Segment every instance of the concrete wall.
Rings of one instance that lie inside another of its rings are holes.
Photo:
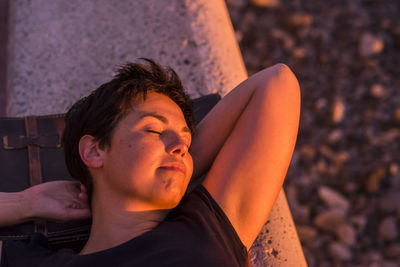
[[[235,43],[233,34],[220,34],[219,29],[230,29],[229,21],[215,19],[212,23],[202,23],[208,16],[217,17],[220,9],[213,9],[199,1],[195,2],[180,0],[171,1],[93,0],[88,1],[78,0],[15,0],[10,2],[10,26],[8,62],[8,101],[7,114],[13,116],[31,114],[41,114],[64,112],[75,101],[112,77],[115,66],[144,57],[154,58],[164,65],[170,65],[180,74],[191,96],[195,97],[216,91],[224,93],[235,85],[245,71],[241,59],[229,56],[237,53],[237,45],[226,47],[224,43]]]
[[[7,115],[12,116],[21,116],[33,114],[63,113],[74,102],[112,77],[114,67],[129,61],[134,61],[139,57],[149,57],[174,68],[182,78],[184,84],[193,98],[216,91],[224,95],[247,76],[225,5],[224,0],[171,0],[167,1],[147,0],[67,0],[14,0],[9,2],[10,11],[7,81]],[[304,258],[283,191],[280,196],[267,223],[251,250],[252,266],[264,266],[268,263],[278,266],[305,266]]]

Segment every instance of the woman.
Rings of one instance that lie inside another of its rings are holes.
[[[88,217],[91,210],[93,221],[89,240],[78,256],[68,251],[53,252],[42,246],[44,236],[35,237],[29,244],[16,244],[8,242],[3,245],[2,263],[6,266],[22,264],[15,255],[23,253],[32,265],[49,266],[53,265],[78,266],[96,265],[109,266],[246,266],[247,252],[264,224],[281,188],[293,151],[297,135],[300,111],[300,93],[298,83],[294,75],[286,65],[279,64],[256,73],[225,96],[194,129],[188,100],[177,76],[171,69],[166,70],[151,60],[147,60],[148,65],[128,64],[122,68],[113,80],[99,87],[89,96],[77,102],[67,113],[66,128],[63,138],[67,165],[72,175],[83,183],[61,182],[45,183],[18,193],[0,194],[0,225],[19,223],[35,217],[60,220]],[[203,182],[183,198],[189,182],[195,182],[208,171]],[[54,187],[62,187],[62,194],[54,194]]]

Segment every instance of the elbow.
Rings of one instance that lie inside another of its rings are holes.
[[[274,106],[278,110],[282,111],[283,109],[291,114],[296,118],[300,116],[301,96],[300,88],[299,83],[294,73],[287,65],[281,63],[275,65],[270,68],[266,69],[269,73],[266,80],[266,83],[258,88],[257,97],[263,102],[265,106]]]
[[[275,76],[279,84],[283,85],[286,87],[293,88],[300,91],[300,87],[297,78],[293,72],[290,68],[290,67],[285,64],[281,63],[277,63],[279,64],[274,65],[275,71],[276,72]]]
[[[279,63],[265,70],[267,75],[265,76],[266,80],[265,81],[264,86],[260,86],[258,89],[263,91],[263,95],[267,96],[271,93],[276,94],[280,96],[286,98],[290,98],[294,102],[300,103],[301,96],[299,83],[295,75],[291,69],[287,65],[282,63]]]
[[[276,65],[278,69],[277,80],[278,83],[275,89],[282,100],[285,97],[286,107],[289,109],[298,117],[300,116],[301,101],[301,97],[300,86],[298,81],[295,75],[291,69],[286,65],[281,63]]]

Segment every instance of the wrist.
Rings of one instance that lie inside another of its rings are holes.
[[[37,213],[35,209],[35,199],[34,197],[28,187],[28,189],[25,190],[21,192],[18,193],[22,194],[20,196],[21,201],[19,202],[20,204],[20,214],[21,218],[23,221],[27,221],[32,220],[37,217],[36,215]]]
[[[8,193],[0,193],[0,227],[12,225],[22,223],[29,220],[33,217],[33,212],[30,206],[31,202],[25,195],[24,191],[20,192]]]

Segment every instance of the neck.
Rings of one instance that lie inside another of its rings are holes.
[[[88,241],[80,253],[81,255],[88,254],[104,250],[117,246],[130,240],[142,234],[155,228],[159,223],[163,221],[170,210],[161,209],[140,211],[133,211],[128,208],[133,206],[129,201],[119,201],[114,198],[98,198],[94,197],[92,204],[92,224],[90,236]],[[115,201],[110,201],[112,199]]]

